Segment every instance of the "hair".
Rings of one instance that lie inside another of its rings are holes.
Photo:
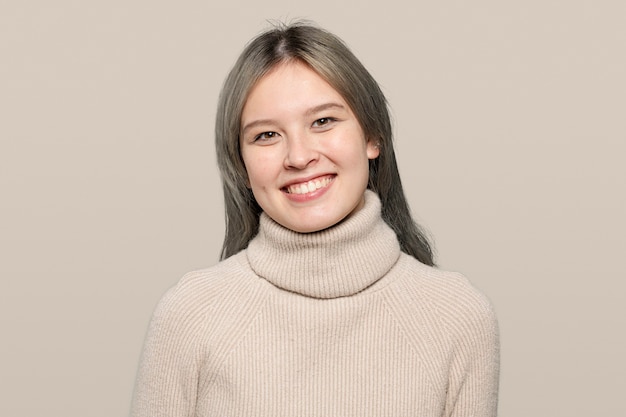
[[[220,258],[225,259],[246,248],[250,240],[258,233],[259,219],[262,210],[256,201],[248,185],[247,173],[241,155],[239,137],[242,111],[249,93],[255,84],[276,65],[293,60],[305,63],[342,95],[357,118],[368,140],[373,140],[378,144],[380,152],[378,157],[369,161],[369,173],[368,188],[377,193],[381,201],[383,219],[396,233],[402,251],[414,257],[422,263],[434,266],[433,251],[426,235],[413,219],[403,190],[394,152],[391,122],[386,98],[375,80],[344,43],[339,38],[325,30],[306,22],[297,22],[289,25],[281,24],[255,37],[245,48],[227,77],[220,94],[216,119],[216,152],[223,185],[225,205],[225,237]]]

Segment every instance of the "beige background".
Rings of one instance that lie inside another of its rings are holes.
[[[187,271],[215,264],[223,233],[222,200],[213,147],[213,123],[217,93],[230,66],[247,40],[267,26],[264,19],[309,17],[343,38],[377,78],[391,102],[395,121],[399,159],[407,193],[416,216],[434,235],[442,268],[462,271],[494,301],[501,323],[502,357],[500,411],[502,416],[575,416],[626,415],[622,392],[626,386],[625,300],[626,124],[626,1],[387,1],[377,2],[318,0],[299,7],[286,0],[254,1],[32,1],[0,2],[0,343],[0,416],[126,416],[139,354],[151,311],[161,295]]]

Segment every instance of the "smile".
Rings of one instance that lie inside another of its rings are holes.
[[[313,192],[326,187],[334,180],[334,176],[324,176],[305,182],[290,185],[285,188],[286,192],[290,194],[305,194]]]

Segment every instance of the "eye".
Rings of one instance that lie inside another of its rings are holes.
[[[324,117],[318,119],[313,122],[313,127],[321,127],[326,126],[332,122],[336,120],[336,119],[329,117]]]
[[[264,132],[259,134],[254,137],[254,141],[269,141],[277,137],[278,133],[270,131],[266,132]]]

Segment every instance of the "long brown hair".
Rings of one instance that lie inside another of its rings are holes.
[[[432,248],[424,232],[414,221],[404,194],[394,153],[391,123],[386,99],[378,84],[345,44],[336,36],[316,26],[302,22],[274,27],[253,39],[245,48],[227,77],[220,95],[216,120],[216,148],[218,163],[222,177],[225,205],[226,232],[220,259],[225,259],[247,247],[250,240],[257,234],[261,210],[247,184],[247,174],[240,153],[239,137],[242,111],[248,95],[255,83],[276,65],[289,60],[299,60],[307,64],[340,93],[350,106],[368,139],[374,140],[379,144],[380,154],[376,159],[370,160],[368,188],[377,193],[381,201],[383,219],[396,233],[402,250],[427,265],[434,265]]]

